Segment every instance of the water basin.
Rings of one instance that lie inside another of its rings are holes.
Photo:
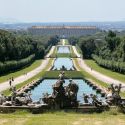
[[[70,53],[70,47],[66,46],[61,46],[57,47],[57,53]]]
[[[46,93],[51,94],[52,92],[52,85],[58,80],[56,79],[46,79],[44,80],[36,87],[32,90],[31,91],[31,98],[35,101],[40,100],[38,99],[42,97],[42,93]],[[77,97],[80,102],[80,103],[84,103],[83,98],[83,93],[88,94],[96,94],[98,97],[99,98],[103,100],[105,98],[100,96],[102,95],[98,93],[97,95],[96,90],[92,89],[92,87],[91,87],[86,83],[85,82],[83,79],[74,79],[73,81],[78,84],[79,88],[78,94]],[[69,84],[69,79],[66,79],[64,85],[65,86]],[[90,99],[89,101],[91,102],[92,100]]]
[[[68,58],[56,58],[54,63],[53,68],[52,70],[56,70],[54,69],[59,70],[62,68],[63,65],[67,70],[72,70],[70,69],[74,70],[73,62],[72,59]]]

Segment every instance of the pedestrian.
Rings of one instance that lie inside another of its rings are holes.
[[[10,79],[9,82],[10,88],[12,84],[12,81]]]
[[[14,80],[13,76],[12,78],[11,78],[13,82]]]

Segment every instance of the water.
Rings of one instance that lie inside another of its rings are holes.
[[[57,53],[70,53],[70,48],[67,46],[61,46],[57,47]]]
[[[31,90],[32,97],[31,95],[31,97],[34,101],[39,100],[40,97],[42,97],[42,93],[47,93],[51,94],[52,92],[52,85],[58,80],[56,79],[47,79],[43,80],[36,88],[33,89],[35,90]],[[93,90],[92,87],[91,88],[88,84],[87,85],[83,79],[74,79],[73,81],[78,84],[79,88],[79,89],[78,93],[77,98],[80,102],[81,103],[85,102],[83,100],[83,96],[82,98],[83,93],[88,94],[95,94],[99,97],[97,98],[103,99],[105,98],[101,97],[101,95],[96,93],[96,90]],[[65,86],[69,84],[69,81],[70,80],[66,79],[64,85]],[[91,103],[91,100],[90,101]]]
[[[54,66],[52,70],[56,69],[59,70],[62,68],[63,65],[67,70],[73,69],[71,70],[74,70],[73,65],[73,61],[69,58],[56,58],[55,63],[54,61]]]

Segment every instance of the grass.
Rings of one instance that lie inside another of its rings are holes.
[[[78,45],[76,45],[76,50],[77,48],[78,53],[82,54],[82,51]]]
[[[22,69],[18,71],[13,72],[6,75],[0,76],[0,83],[7,81],[9,78],[14,77],[15,78],[26,73],[31,71],[39,66],[40,66],[40,65],[42,62],[42,60],[37,60],[35,61],[29,66]]]
[[[35,115],[28,112],[24,110],[20,111],[16,111],[15,113],[7,114],[0,114],[0,125],[40,125],[57,125],[55,124],[62,125],[117,125],[125,125],[125,118],[124,114],[120,113],[119,112],[115,110],[111,110],[107,112],[100,113],[84,114],[76,112],[63,111],[57,111],[53,112],[53,111],[44,112],[43,114],[39,114]],[[74,61],[77,66],[81,71],[66,71],[66,77],[73,78],[74,78],[79,76],[83,78],[91,79],[95,82],[104,87],[105,87],[109,86],[105,83],[98,80],[94,77],[89,74],[82,69],[81,68],[78,64],[77,59],[74,59]],[[16,86],[19,88],[32,81],[42,77],[44,76],[47,77],[58,77],[58,75],[60,71],[46,71],[50,66],[51,62],[52,64],[53,59],[50,59],[49,63],[45,68],[45,69],[38,74],[32,78]],[[10,93],[7,89],[5,93],[8,94]]]
[[[71,45],[70,50],[72,54],[72,57],[76,58],[77,57],[72,47]]]
[[[33,77],[24,82],[20,83],[21,84],[16,85],[17,90],[18,89],[27,84],[40,78],[43,77],[43,76],[46,71],[50,66],[53,60],[54,59],[50,59],[48,65],[39,73]],[[3,94],[8,95],[11,93],[9,89],[6,90],[2,92]]]
[[[83,76],[81,72],[79,71],[65,71],[65,77],[68,78],[83,78]],[[60,72],[61,71],[49,71],[45,72],[45,73],[43,77],[48,78],[58,78],[58,76]]]
[[[90,79],[94,82],[102,86],[102,87],[106,87],[106,89],[109,85],[108,84],[101,81],[97,79],[91,75],[79,66],[77,59],[74,59],[75,64],[76,64],[78,68],[78,70],[79,68],[82,73],[84,77],[84,78],[89,79]]]
[[[56,56],[57,50],[57,46],[55,46],[55,48],[53,52],[50,56],[51,58],[55,58]]]
[[[69,45],[68,39],[64,39],[65,43],[65,45]],[[60,45],[63,45],[63,40],[62,38],[58,44]]]
[[[106,83],[99,80],[95,77],[91,75],[79,66],[77,59],[74,59],[75,64],[77,65],[78,69],[80,69],[80,70],[83,75],[85,79],[89,79],[93,81],[95,83],[105,88],[108,88],[109,86],[110,85]],[[119,94],[123,97],[125,97],[125,92],[122,92]]]
[[[67,57],[71,58],[73,56],[69,53],[58,53],[57,52],[56,57]]]
[[[94,60],[85,60],[85,62],[88,66],[97,71],[112,78],[115,79],[119,80],[120,81],[125,83],[125,75],[123,74],[122,74],[115,72],[112,71],[99,66]]]
[[[125,123],[125,118],[124,114],[118,113],[115,115],[111,114],[111,112],[96,113],[90,114],[85,114],[74,112],[57,111],[53,112],[49,112],[41,114],[35,115],[25,111],[17,111],[17,112],[10,114],[0,114],[0,125],[34,125],[68,125],[117,125],[124,125]]]
[[[65,45],[69,45],[69,43],[68,39],[65,39]]]

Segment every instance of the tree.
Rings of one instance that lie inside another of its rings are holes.
[[[91,54],[94,53],[95,49],[96,49],[96,45],[95,44],[94,39],[91,38],[87,39],[81,38],[79,41],[79,45],[82,51],[84,58],[91,58]]]

